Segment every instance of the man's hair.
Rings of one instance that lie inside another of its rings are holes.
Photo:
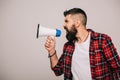
[[[82,20],[83,25],[85,25],[86,27],[87,21],[87,16],[84,10],[83,10],[79,8],[75,8],[68,10],[64,11],[64,13],[63,13],[65,17],[70,14],[73,15],[78,14],[82,14],[83,18],[83,22]]]

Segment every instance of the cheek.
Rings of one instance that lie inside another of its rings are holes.
[[[65,24],[66,27],[68,31],[72,31],[71,30],[74,24],[73,22],[69,22]]]
[[[68,24],[67,26],[68,30],[72,30],[71,29],[73,25],[74,24]]]

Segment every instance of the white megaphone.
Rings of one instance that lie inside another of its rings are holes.
[[[40,24],[40,27],[38,23],[37,32],[37,37],[36,35],[37,39],[40,35],[41,37],[44,36],[51,36],[60,37],[61,33],[61,30],[56,29],[52,29],[41,26]]]

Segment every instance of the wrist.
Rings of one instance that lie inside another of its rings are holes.
[[[55,51],[55,49],[52,49],[48,51],[49,55],[52,55]]]
[[[48,58],[49,58],[53,57],[56,53],[56,50],[54,50],[54,53],[49,53]]]

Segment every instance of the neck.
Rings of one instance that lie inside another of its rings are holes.
[[[88,29],[83,28],[85,29],[78,29],[76,36],[77,37],[77,41],[78,43],[82,43],[86,41],[88,37],[89,33],[87,30]]]

